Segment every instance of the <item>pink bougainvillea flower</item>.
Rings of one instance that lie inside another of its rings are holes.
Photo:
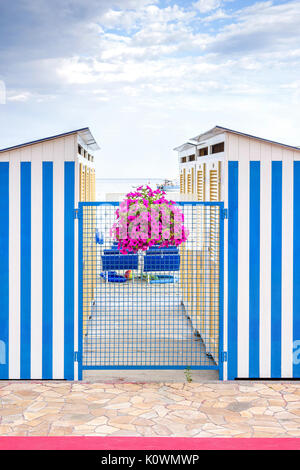
[[[118,243],[118,247],[123,255],[132,252],[145,251],[153,245],[158,245],[161,247],[174,246],[178,246],[186,241],[189,235],[188,229],[183,225],[184,219],[184,215],[174,201],[168,201],[165,197],[165,192],[158,189],[153,191],[150,186],[141,186],[134,192],[128,193],[116,212],[116,220],[111,230],[111,234]]]

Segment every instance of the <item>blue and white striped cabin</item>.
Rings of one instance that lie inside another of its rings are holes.
[[[224,362],[223,379],[250,378],[300,378],[300,149],[217,126],[211,130],[199,135],[177,148],[179,160],[181,190],[184,199],[207,201],[222,200],[229,215],[224,227],[224,340],[223,349],[227,353],[228,361]]]
[[[77,369],[73,351],[77,351],[78,335],[78,313],[77,300],[78,284],[77,251],[78,237],[74,220],[74,208],[78,206],[79,200],[90,200],[94,183],[94,158],[89,152],[99,149],[88,127],[78,130],[5,149],[0,151],[0,325],[0,379],[70,379],[77,378]],[[85,194],[81,174],[84,167],[90,179],[89,195]]]

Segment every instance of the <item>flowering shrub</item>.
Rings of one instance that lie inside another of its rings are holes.
[[[118,243],[118,247],[121,253],[136,252],[140,250],[144,251],[154,245],[159,245],[160,247],[177,246],[186,241],[189,233],[187,229],[184,225],[184,216],[179,207],[177,207],[174,201],[170,201],[165,198],[165,192],[158,189],[153,191],[149,186],[144,187],[142,186],[135,192],[128,193],[116,213],[116,221],[111,230],[111,234]]]

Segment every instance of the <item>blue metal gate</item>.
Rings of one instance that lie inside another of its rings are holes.
[[[121,254],[111,231],[116,218],[117,202],[84,202],[79,205],[79,348],[78,356],[80,379],[84,370],[113,369],[219,369],[221,374],[223,333],[223,202],[176,202],[184,214],[184,223],[190,232],[187,241],[178,247],[163,248],[155,246],[145,252]]]

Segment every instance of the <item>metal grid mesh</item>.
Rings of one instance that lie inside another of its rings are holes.
[[[220,296],[220,247],[221,206],[203,203],[179,203],[184,214],[185,224],[189,231],[188,240],[177,249],[163,250],[159,248],[153,254],[142,252],[135,255],[122,255],[117,252],[110,230],[115,220],[115,212],[117,208],[116,203],[83,203],[81,207],[80,224],[81,281],[82,285],[81,293],[82,369],[111,368],[218,368],[219,362]],[[131,269],[131,278],[124,282],[126,270]]]

